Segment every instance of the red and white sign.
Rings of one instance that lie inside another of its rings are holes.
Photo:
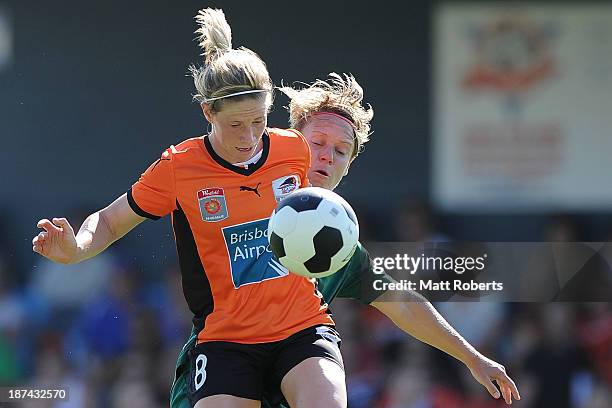
[[[458,211],[501,211],[608,210],[612,208],[612,185],[609,180],[612,169],[612,76],[612,6],[603,4],[579,5],[505,5],[447,4],[437,8],[435,19],[432,191],[435,202],[444,209]]]

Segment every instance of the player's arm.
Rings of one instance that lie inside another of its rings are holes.
[[[487,358],[481,354],[462,337],[436,310],[425,298],[416,292],[406,291],[401,292],[393,291],[388,291],[381,295],[377,292],[371,290],[374,282],[379,279],[385,282],[394,282],[393,278],[385,273],[374,273],[372,261],[366,249],[359,245],[350,263],[345,267],[344,276],[340,289],[334,294],[338,297],[346,297],[353,298],[364,304],[369,304],[377,308],[394,322],[401,329],[415,338],[441,350],[463,362],[470,370],[475,379],[488,389],[493,397],[499,398],[499,393],[491,381],[495,380],[499,385],[506,403],[510,403],[513,394],[515,399],[521,399],[514,383],[507,375],[503,366]],[[329,290],[328,296],[332,296],[334,274],[329,277],[320,279],[323,296],[329,303],[334,297],[326,297],[326,290]]]
[[[468,367],[475,379],[485,387],[494,398],[499,398],[499,393],[491,381],[496,381],[507,404],[511,404],[512,398],[520,399],[520,395],[516,386],[511,378],[507,375],[503,366],[481,354],[452,327],[423,296],[415,292],[404,292],[398,295],[392,291],[388,291],[371,304],[392,320],[396,326],[417,339],[441,350],[461,361]]]
[[[146,219],[133,211],[128,202],[127,195],[123,194],[107,207],[96,212],[87,217],[76,235],[70,223],[64,218],[43,219],[38,222],[37,227],[43,229],[32,241],[33,251],[55,262],[66,264],[77,263],[97,255]]]

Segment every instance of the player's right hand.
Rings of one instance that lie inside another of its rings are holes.
[[[64,218],[53,218],[52,222],[47,219],[42,219],[37,223],[37,227],[43,229],[32,241],[33,251],[55,262],[66,264],[74,262],[77,252],[77,244],[75,234],[73,229],[69,222]]]

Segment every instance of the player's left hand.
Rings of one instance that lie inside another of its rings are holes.
[[[514,381],[506,374],[505,367],[498,363],[484,356],[480,355],[467,365],[475,379],[486,388],[493,397],[497,399],[501,396],[492,381],[496,382],[500,390],[505,401],[508,405],[512,404],[512,398],[520,400],[520,395]]]

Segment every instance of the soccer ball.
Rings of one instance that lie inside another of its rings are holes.
[[[356,248],[359,236],[358,221],[352,208],[344,199],[332,191],[317,187],[308,187],[297,190],[281,200],[271,217],[269,221],[268,234],[271,250],[281,263],[291,272],[302,276],[318,278],[328,276],[340,270],[351,258]]]

